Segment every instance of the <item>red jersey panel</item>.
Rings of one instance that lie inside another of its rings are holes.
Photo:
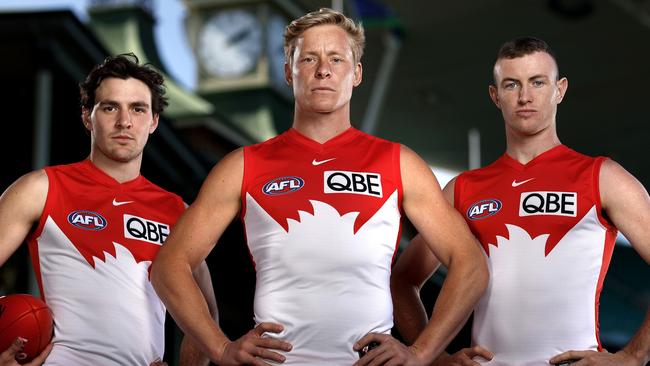
[[[352,365],[359,356],[351,349],[355,342],[368,332],[388,333],[392,327],[392,306],[389,283],[390,271],[400,232],[400,210],[402,193],[399,160],[400,145],[371,136],[351,128],[323,144],[311,140],[292,129],[264,143],[244,148],[244,179],[242,188],[243,214],[248,244],[256,266],[255,319],[257,323],[269,321],[284,324],[285,330],[277,336],[293,344],[293,350],[287,353],[285,365]]]
[[[75,164],[45,168],[49,183],[47,199],[37,230],[27,239],[43,297],[53,311],[55,324],[54,347],[44,365],[145,365],[164,355],[164,308],[149,281],[150,265],[178,217],[185,209],[180,197],[165,191],[140,176],[134,180],[120,184],[93,165],[88,159]]]
[[[495,353],[495,358],[485,365],[547,365],[551,357],[571,349],[598,349],[598,301],[603,281],[612,253],[617,231],[602,215],[598,185],[600,167],[604,158],[590,158],[561,145],[547,151],[524,165],[505,155],[489,166],[461,174],[455,182],[455,206],[463,214],[473,233],[478,238],[486,253],[491,276],[489,288],[476,307],[473,334],[473,343],[485,346]]]

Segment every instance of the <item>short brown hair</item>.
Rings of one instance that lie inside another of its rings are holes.
[[[543,52],[548,54],[552,58],[556,65],[557,72],[557,76],[559,79],[559,67],[555,53],[546,42],[538,38],[527,36],[523,37],[519,37],[506,42],[502,45],[498,52],[495,64],[501,59],[512,59],[522,57],[537,52]]]
[[[356,23],[342,13],[328,8],[322,8],[317,11],[311,12],[299,18],[294,20],[286,27],[284,35],[284,43],[285,59],[288,64],[292,63],[293,54],[295,50],[297,38],[308,29],[320,25],[334,25],[338,26],[347,32],[349,38],[355,64],[361,61],[365,45],[365,36],[363,27],[360,23]]]
[[[131,53],[108,57],[100,64],[94,67],[84,81],[79,84],[80,90],[80,99],[81,107],[89,111],[91,111],[96,102],[95,99],[95,92],[103,80],[111,77],[123,79],[132,78],[140,80],[147,85],[150,90],[152,98],[152,111],[154,115],[161,113],[168,104],[167,99],[165,96],[164,78],[161,73],[156,70],[149,64],[140,65],[137,56]]]

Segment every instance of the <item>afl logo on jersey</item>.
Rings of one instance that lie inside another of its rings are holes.
[[[502,203],[497,199],[486,199],[477,202],[470,206],[467,212],[467,217],[472,220],[480,220],[488,217],[494,215],[499,212],[502,207]]]
[[[102,216],[98,213],[92,211],[82,210],[78,210],[69,214],[67,218],[68,222],[72,225],[76,227],[84,230],[97,231],[105,229],[107,225],[107,220]]]
[[[302,188],[305,184],[303,179],[298,177],[292,176],[286,176],[273,179],[265,184],[262,189],[263,193],[267,195],[280,195],[289,193],[294,192]]]

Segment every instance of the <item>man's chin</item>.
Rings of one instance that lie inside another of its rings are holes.
[[[119,152],[114,152],[108,157],[112,160],[122,163],[128,163],[136,159],[140,154],[137,154],[133,152],[121,152],[117,151]]]

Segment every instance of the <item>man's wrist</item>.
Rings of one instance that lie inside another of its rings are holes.
[[[416,342],[414,344],[408,347],[409,351],[413,354],[418,361],[418,364],[422,364],[431,365],[437,357],[434,357],[433,353],[429,351],[429,348],[419,346]]]
[[[643,366],[649,361],[650,357],[647,353],[642,350],[637,350],[631,349],[628,345],[628,347],[623,348],[620,352],[633,359],[636,365]]]
[[[216,363],[217,364],[221,364],[226,351],[226,349],[231,342],[230,340],[226,338],[213,349],[215,350],[211,350],[210,355],[210,360]]]

